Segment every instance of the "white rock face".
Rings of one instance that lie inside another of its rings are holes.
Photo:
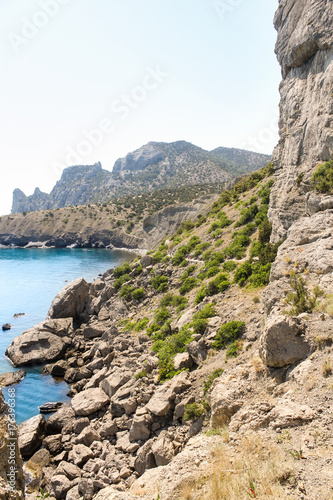
[[[272,238],[274,242],[284,237],[287,230],[296,219],[305,212],[305,189],[295,183],[298,173],[305,172],[304,180],[308,182],[312,167],[317,163],[329,160],[333,153],[333,130],[332,126],[333,114],[332,102],[333,80],[333,10],[330,0],[281,0],[274,21],[278,34],[276,46],[276,54],[282,69],[283,80],[280,86],[281,95],[279,128],[280,140],[274,151],[272,161],[277,167],[277,181],[272,189],[269,215],[273,223]]]

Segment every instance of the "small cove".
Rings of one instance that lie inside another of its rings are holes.
[[[79,277],[83,277],[89,282],[108,269],[115,267],[130,259],[134,255],[127,252],[118,250],[86,249],[0,249],[0,325],[9,322],[12,326],[11,330],[4,332],[0,329],[0,373],[16,370],[5,356],[6,349],[13,339],[39,322],[44,320],[54,296],[69,282]],[[49,401],[65,401],[70,399],[65,395],[70,387],[63,381],[54,379],[50,376],[41,374],[42,366],[25,367],[27,374],[24,380],[11,388],[15,387],[15,411],[18,424],[39,413],[38,406]],[[8,392],[8,388],[2,388],[6,399]],[[14,318],[14,314],[23,313],[25,315]]]

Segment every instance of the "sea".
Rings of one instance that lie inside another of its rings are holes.
[[[126,251],[99,249],[30,249],[8,248],[0,250],[0,374],[24,368],[27,372],[26,378],[18,384],[10,387],[15,389],[15,416],[18,424],[38,414],[39,406],[47,402],[68,401],[66,394],[70,387],[62,380],[57,380],[50,376],[41,374],[42,366],[14,368],[5,354],[6,349],[14,338],[41,321],[45,320],[48,310],[55,295],[69,282],[82,276],[88,282],[93,281],[100,274],[133,258],[133,254]],[[1,326],[5,323],[11,323],[11,330],[2,331]],[[3,388],[4,397],[8,400],[8,388]],[[13,317],[18,314],[22,316]]]

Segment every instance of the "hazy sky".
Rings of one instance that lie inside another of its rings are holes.
[[[276,35],[272,21],[278,0],[5,0],[0,0],[0,59],[1,69],[0,92],[1,105],[0,156],[1,165],[0,214],[10,213],[13,188],[19,187],[29,196],[36,186],[49,193],[65,166],[73,164],[90,164],[100,161],[105,169],[111,170],[116,159],[150,141],[167,141],[186,140],[209,150],[220,146],[239,147],[269,154],[277,141],[278,91],[280,72],[274,53]]]

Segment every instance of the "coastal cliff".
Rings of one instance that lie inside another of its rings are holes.
[[[269,214],[273,224],[272,240],[275,242],[284,237],[292,223],[305,213],[305,199],[313,169],[320,162],[329,160],[333,155],[333,109],[332,104],[333,82],[333,3],[329,0],[280,0],[274,21],[278,34],[276,46],[276,54],[281,67],[283,80],[280,85],[280,113],[279,128],[280,140],[273,153],[272,160],[276,167],[277,182],[273,188]]]

